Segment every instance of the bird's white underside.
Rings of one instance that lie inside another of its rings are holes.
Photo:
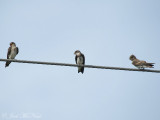
[[[77,64],[83,64],[83,57],[81,56],[77,58]]]
[[[14,59],[17,54],[16,47],[12,47],[11,50],[11,54],[9,55],[9,59]]]
[[[135,66],[138,68],[150,68],[147,66]]]

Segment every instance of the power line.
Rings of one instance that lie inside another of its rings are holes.
[[[89,68],[105,69],[117,70],[132,71],[147,72],[160,73],[160,70],[153,70],[143,69],[145,70],[139,69],[128,68],[116,67],[103,66],[89,65],[79,65],[73,64],[63,63],[49,62],[34,61],[22,60],[8,59],[0,59],[0,61],[5,61],[3,62],[7,61],[21,63],[25,63],[36,64],[51,65],[63,66],[78,67],[79,66]]]

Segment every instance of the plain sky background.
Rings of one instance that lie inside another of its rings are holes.
[[[9,45],[13,40],[19,48],[19,53],[16,58],[22,60],[31,60],[51,62],[75,63],[74,51],[79,50],[86,56],[86,64],[95,65],[136,68],[131,63],[128,57],[132,54],[136,55],[139,59],[157,63],[154,69],[160,69],[160,17],[160,0],[0,0],[0,58],[6,58]],[[160,74],[156,73],[130,72],[126,71],[105,70],[84,68],[84,74],[78,74],[77,67],[66,67],[15,63],[11,63],[9,67],[5,69],[5,63],[0,61],[0,120],[5,119],[4,115],[13,120],[17,120],[10,115],[14,114],[21,115],[25,113],[40,114],[39,120],[160,120]],[[31,117],[26,120],[35,120],[39,118]]]

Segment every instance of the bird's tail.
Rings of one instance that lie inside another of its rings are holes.
[[[7,61],[5,65],[5,67],[8,67],[11,62],[9,61]]]
[[[80,71],[83,75],[84,69],[84,67],[78,67],[78,74]]]
[[[154,64],[156,63],[146,63],[146,65],[150,68],[154,68]]]

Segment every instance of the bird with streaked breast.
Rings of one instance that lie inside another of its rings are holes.
[[[75,56],[75,61],[77,65],[84,65],[85,63],[85,58],[84,54],[83,54],[78,50],[77,50],[73,53],[77,56]],[[78,74],[80,71],[83,75],[84,69],[84,67],[78,67]]]
[[[10,46],[8,49],[7,55],[7,59],[15,59],[16,56],[19,52],[18,46],[17,48],[16,45],[13,41],[12,43],[11,41]],[[11,62],[9,61],[7,61],[5,65],[5,67],[8,67]]]
[[[140,69],[149,68],[155,68],[153,66],[155,65],[152,65],[156,63],[148,63],[145,61],[137,59],[135,55],[131,55],[129,59],[131,60],[133,65]]]

